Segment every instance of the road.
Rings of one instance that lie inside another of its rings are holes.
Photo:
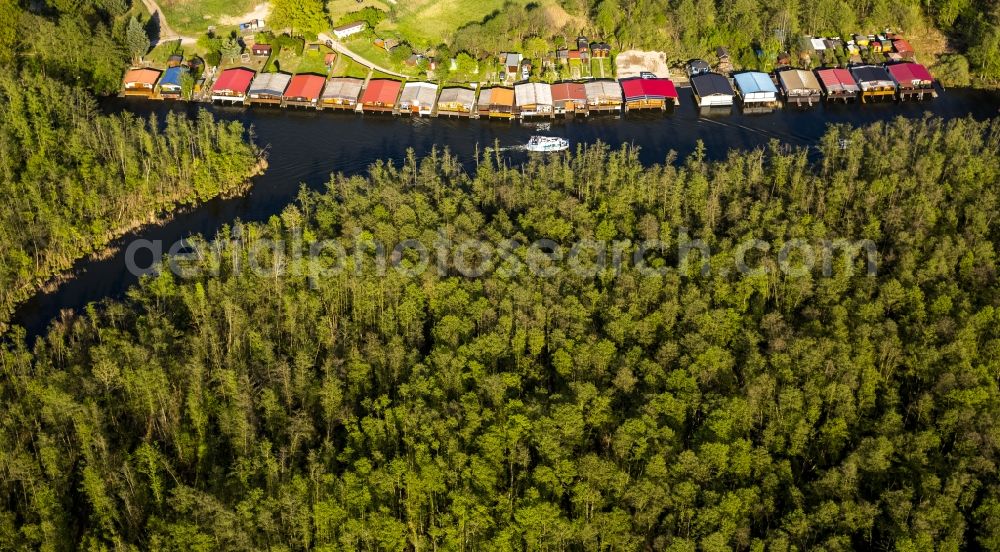
[[[169,25],[162,11],[155,0],[142,0],[144,5],[151,15],[158,18],[159,32],[158,43],[180,39],[182,43],[192,43],[197,42],[195,38],[181,35],[175,32]]]
[[[411,77],[379,66],[368,60],[362,57],[350,50],[336,39],[324,33],[319,33],[318,37],[320,41],[325,42],[333,48],[338,54],[347,56],[353,59],[359,63],[377,71],[401,78],[407,79]]]

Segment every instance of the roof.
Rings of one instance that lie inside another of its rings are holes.
[[[329,79],[321,95],[322,99],[341,99],[356,100],[360,94],[363,83],[362,79],[343,77]]]
[[[499,87],[495,87],[483,91],[491,93],[487,97],[490,104],[495,105],[513,106],[515,98],[514,89]]]
[[[819,83],[815,75],[809,71],[793,69],[779,72],[778,77],[783,87],[786,91],[803,90],[812,90],[819,91],[820,87]]]
[[[467,105],[471,105],[475,103],[475,91],[470,89],[458,87],[450,87],[442,90],[439,99],[439,103],[455,103]]]
[[[437,85],[425,82],[407,82],[404,86],[399,100],[401,104],[415,104],[423,106],[432,106],[437,96]]]
[[[904,39],[897,39],[893,41],[893,45],[895,50],[900,53],[913,53],[914,51],[913,47]]]
[[[272,47],[270,44],[254,44],[252,48],[252,50],[254,50],[271,51]]]
[[[716,73],[704,73],[691,78],[691,84],[698,96],[703,97],[714,95],[726,95],[731,96],[735,94],[726,76]]]
[[[249,87],[255,73],[252,69],[242,68],[233,68],[224,70],[215,82],[212,88],[212,92],[221,91],[231,91],[245,93]]]
[[[400,92],[402,85],[400,81],[388,79],[372,79],[363,93],[360,102],[368,103],[394,104]]]
[[[357,21],[338,26],[333,28],[333,31],[346,31],[354,29],[360,26],[362,27],[366,24],[364,20]]]
[[[186,68],[180,66],[176,66],[167,69],[160,80],[160,86],[169,85],[179,86],[182,75],[187,72]]]
[[[818,51],[822,51],[826,49],[826,44],[823,39],[815,38],[810,39],[810,43],[813,49]]]
[[[860,90],[855,80],[851,74],[847,69],[836,68],[832,69],[822,69],[817,71],[817,75],[828,92],[857,92]]]
[[[533,105],[552,105],[553,101],[551,86],[546,83],[523,83],[515,86],[515,94],[517,104],[522,106]]]
[[[856,81],[861,85],[867,84],[881,86],[894,84],[889,74],[883,67],[868,65],[870,66],[854,66],[850,70]]]
[[[126,73],[123,82],[130,83],[137,83],[153,85],[157,80],[161,73],[159,70],[148,68],[131,69]]]
[[[558,83],[551,86],[551,94],[554,101],[557,102],[572,100],[586,100],[587,95],[585,86],[581,83]]]
[[[504,64],[509,67],[519,65],[523,57],[520,53],[505,53],[504,56]]]
[[[581,59],[581,52],[578,50],[572,50],[568,52],[568,58],[571,59]]]
[[[621,87],[617,82],[610,80],[593,80],[585,83],[585,89],[588,100],[607,99],[613,99],[621,101],[622,95]]]
[[[626,100],[644,98],[677,98],[678,96],[674,83],[668,79],[657,78],[653,79],[634,78],[634,79],[621,80],[620,84]]]
[[[253,80],[249,92],[252,95],[265,95],[280,96],[286,89],[292,76],[286,73],[275,72],[273,73],[259,73]]]
[[[300,74],[293,76],[283,96],[290,98],[305,98],[313,100],[318,98],[323,88],[325,81],[323,76],[312,74]]]
[[[900,85],[907,84],[913,84],[930,83],[934,80],[929,72],[923,65],[915,63],[899,63],[887,66],[889,72],[894,80]]]
[[[746,72],[734,75],[737,86],[743,94],[764,93],[776,93],[777,90],[773,82],[767,74],[760,72]]]

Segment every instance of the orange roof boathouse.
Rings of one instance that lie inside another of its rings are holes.
[[[154,90],[155,85],[161,74],[159,70],[148,68],[130,69],[125,75],[123,82],[123,91],[125,96],[144,96],[148,97],[152,95]]]
[[[308,107],[316,107],[321,93],[324,87],[326,81],[325,77],[314,74],[300,74],[293,76],[282,97],[284,105]]]
[[[393,112],[403,84],[400,81],[388,79],[372,79],[362,94],[360,100],[362,112]]]

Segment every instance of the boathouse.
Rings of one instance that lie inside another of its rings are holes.
[[[255,74],[253,70],[241,67],[223,70],[213,84],[211,97],[212,101],[237,102],[244,102],[246,99],[246,95]]]
[[[321,94],[318,104],[318,108],[345,109],[354,110],[363,85],[363,79],[345,77],[329,78]]]
[[[654,109],[665,110],[668,104],[674,106],[679,105],[679,97],[673,82],[669,79],[657,78],[631,78],[620,81],[625,103],[625,112],[636,110]]]
[[[181,83],[183,75],[188,74],[188,69],[180,66],[167,68],[159,82],[159,95],[164,98],[180,98],[182,94],[182,85]]]
[[[558,114],[574,115],[577,114],[587,114],[587,96],[584,84],[572,82],[565,82],[552,85],[551,90],[553,105],[553,113]]]
[[[292,77],[282,97],[285,105],[308,107],[316,107],[325,83],[325,78],[320,75],[303,73],[305,74],[298,74]]]
[[[399,81],[390,79],[372,79],[362,94],[360,100],[362,112],[393,112],[397,104],[397,101],[403,84]]]
[[[734,79],[742,101],[744,106],[774,106],[777,102],[777,88],[772,80],[766,73],[750,71],[734,75]]]
[[[921,100],[928,96],[932,98],[934,94],[933,85],[933,78],[927,69],[922,64],[905,62],[886,66],[897,87],[897,93],[900,100],[915,99]]]
[[[889,73],[883,67],[870,65],[864,66],[854,66],[849,70],[860,88],[860,95],[862,102],[883,99],[890,99],[894,97],[896,92],[896,85]]]
[[[819,83],[815,75],[811,72],[803,70],[793,69],[789,69],[777,73],[786,102],[789,104],[800,106],[804,105],[811,106],[820,102],[822,95],[822,91]]]
[[[551,86],[546,83],[530,82],[532,83],[522,83],[515,86],[515,99],[518,113],[522,118],[535,117],[551,117],[553,114],[553,100]]]
[[[154,90],[155,85],[161,74],[159,70],[148,68],[138,68],[129,70],[125,75],[123,81],[123,91],[126,96],[151,96]]]
[[[426,115],[431,115],[437,98],[437,92],[438,88],[436,84],[425,82],[409,82],[404,85],[399,101],[400,112],[421,116]]]
[[[584,84],[587,100],[587,104],[588,112],[621,112],[623,101],[621,87],[616,81],[612,80],[601,79],[588,81]]]
[[[248,103],[252,105],[264,104],[277,105],[281,104],[284,93],[292,77],[288,73],[274,72],[272,73],[259,73],[253,80],[250,87],[247,99]]]
[[[836,68],[830,68],[828,69],[820,69],[816,71],[819,80],[827,101],[842,101],[846,103],[851,102],[857,99],[860,92],[860,88],[848,69]]]
[[[690,81],[697,105],[701,107],[730,106],[733,104],[734,92],[729,80],[721,74],[710,72],[696,75]]]
[[[504,87],[494,87],[481,90],[477,107],[479,116],[493,118],[510,119],[514,118],[515,94],[513,89]]]
[[[461,87],[449,87],[443,89],[438,100],[437,107],[437,115],[450,116],[469,117],[475,111],[475,90]]]

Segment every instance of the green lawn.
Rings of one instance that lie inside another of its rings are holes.
[[[338,55],[331,73],[332,76],[345,77],[366,78],[369,72],[368,68],[346,56]]]
[[[418,47],[436,45],[452,36],[455,31],[466,24],[480,22],[495,11],[501,10],[508,1],[524,5],[532,3],[545,4],[553,0],[467,0],[412,0],[412,1],[396,3],[396,8],[399,14],[395,25],[386,26],[395,30],[402,38]]]
[[[184,35],[195,35],[205,33],[210,25],[220,26],[220,18],[226,16],[239,16],[252,10],[262,0],[162,0],[158,3],[171,27],[177,32]]]
[[[594,78],[611,78],[613,75],[612,65],[609,58],[591,58],[591,73]]]
[[[417,76],[420,72],[419,68],[407,66],[403,63],[396,62],[389,53],[374,44],[372,39],[368,38],[359,38],[348,43],[347,45],[350,50],[365,59],[381,67],[407,75],[413,76]]]

